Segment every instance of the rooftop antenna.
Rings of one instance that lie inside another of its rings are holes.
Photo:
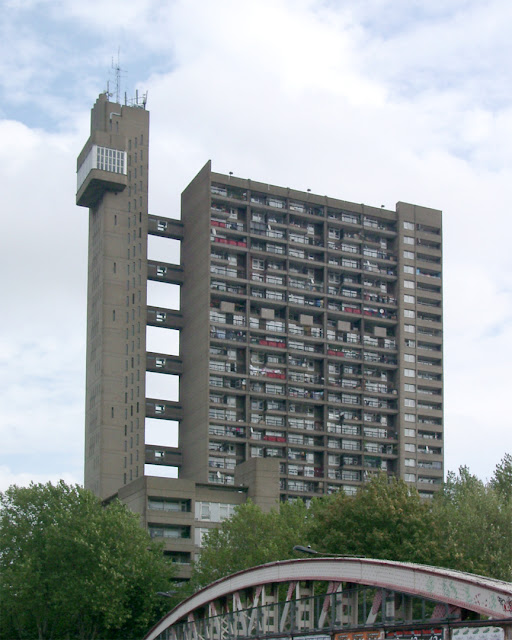
[[[118,47],[117,61],[118,62],[114,63],[114,58],[112,58],[112,69],[114,70],[115,78],[115,102],[119,104],[120,103],[121,83],[121,74],[122,70],[120,66],[120,47]]]

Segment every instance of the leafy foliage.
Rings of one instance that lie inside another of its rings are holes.
[[[28,488],[12,487],[0,496],[0,599],[2,603],[0,639],[49,638],[127,639],[141,636],[174,602],[159,599],[155,592],[168,590],[173,570],[139,524],[138,518],[117,501],[105,508],[90,492],[63,484],[32,485]],[[354,498],[341,492],[313,500],[309,510],[300,500],[266,513],[250,502],[238,507],[233,517],[208,534],[189,583],[175,594],[175,602],[213,581],[234,572],[268,562],[296,557],[293,546],[310,544],[320,552],[345,554],[437,565],[512,581],[512,456],[507,454],[497,467],[491,481],[486,484],[462,467],[457,474],[449,473],[445,485],[432,501],[424,501],[402,481],[380,474],[361,487]]]
[[[502,460],[496,467],[495,472],[490,482],[491,486],[497,491],[500,496],[505,502],[512,501],[512,455],[507,453]]]
[[[178,595],[183,598],[194,590],[228,574],[263,563],[297,556],[292,546],[309,544],[319,552],[403,561],[442,566],[512,581],[512,457],[506,454],[488,485],[482,482],[463,467],[458,474],[449,473],[445,485],[432,501],[422,500],[417,492],[402,481],[383,474],[377,475],[359,489],[354,498],[340,492],[313,500],[309,510],[300,502],[281,505],[279,511],[264,513],[254,504],[249,503],[238,508],[234,517],[209,534],[193,571],[192,580]]]
[[[152,544],[148,534],[140,526],[138,517],[116,500],[105,508],[93,494],[77,486],[72,488],[61,481],[58,485],[40,484],[24,488],[13,486],[0,496],[0,594],[3,610],[0,632],[2,638],[93,638],[139,637],[160,614],[161,602],[155,592],[168,588],[172,572],[159,547]]]
[[[411,490],[403,480],[393,478],[389,480],[386,474],[379,474],[361,487],[355,497],[350,497],[341,492],[314,501],[312,505],[309,532],[309,538],[312,545],[320,551],[339,554],[350,554],[383,559],[430,563],[435,551],[432,532],[436,525],[429,505],[421,500],[416,490]]]
[[[460,467],[458,475],[450,471],[442,490],[432,503],[432,511],[438,524],[440,554],[439,565],[512,582],[512,501],[509,497],[512,487],[504,482],[485,484],[470,472],[467,467]],[[506,461],[507,455],[497,469],[502,469]]]
[[[280,509],[265,513],[250,501],[238,507],[233,517],[222,524],[221,528],[211,530],[208,534],[198,561],[194,567],[190,588],[196,589],[224,576],[246,568],[273,561],[293,557],[293,546],[303,542],[305,533],[307,509],[301,501],[281,505]]]

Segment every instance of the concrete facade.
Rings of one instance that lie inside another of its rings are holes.
[[[339,490],[351,494],[373,473],[380,471],[405,478],[428,499],[441,483],[443,474],[442,377],[442,235],[440,211],[401,202],[391,211],[214,173],[208,162],[182,194],[184,281],[182,347],[183,368],[181,445],[183,453],[182,476],[220,484],[234,484],[237,464],[255,457],[273,458],[279,460],[280,499],[306,498]]]
[[[374,473],[381,471],[402,477],[429,499],[443,479],[442,256],[442,212],[401,202],[391,211],[212,172],[209,161],[182,194],[182,221],[148,213],[149,114],[143,105],[118,105],[102,93],[91,111],[91,135],[78,158],[77,204],[90,208],[85,451],[85,485],[105,500],[117,495],[140,516],[153,535],[165,537],[168,552],[186,569],[205,529],[218,523],[248,496],[267,510],[280,501],[342,491],[351,494]],[[147,303],[147,281],[181,286],[181,309],[150,307]],[[146,349],[147,326],[180,332],[179,355]],[[181,264],[148,258],[148,236],[181,241]],[[168,380],[179,375],[179,398],[171,400],[146,396],[147,372]],[[164,425],[179,423],[179,446],[156,444],[147,438],[146,420],[152,418]],[[178,469],[179,479],[152,477],[153,470]]]

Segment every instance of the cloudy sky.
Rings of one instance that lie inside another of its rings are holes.
[[[464,464],[485,480],[506,451],[512,452],[512,418],[506,403],[512,381],[512,280],[512,167],[512,2],[506,0],[292,0],[3,0],[0,27],[0,175],[3,197],[4,234],[0,236],[2,269],[0,352],[0,491],[12,483],[53,480],[82,481],[86,284],[87,211],[74,206],[76,157],[88,136],[90,107],[112,78],[111,63],[120,51],[122,94],[147,91],[151,120],[150,211],[166,216],[179,217],[179,193],[209,158],[217,171],[378,206],[392,208],[399,199],[444,210],[445,362],[445,466],[453,471]]]

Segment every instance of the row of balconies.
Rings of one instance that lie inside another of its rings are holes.
[[[288,293],[284,290],[269,288],[261,288],[251,287],[249,295],[254,298],[265,299],[280,302],[288,302],[289,305],[308,306],[322,308],[326,305],[324,298],[313,297],[311,298],[302,294],[292,293]],[[376,304],[391,305],[396,306],[396,298],[390,296],[368,293],[361,293],[357,291],[349,290],[343,287],[334,287],[329,285],[327,289],[328,296],[339,298],[350,298],[352,302],[372,302]],[[328,298],[328,308],[338,311],[343,311],[342,305],[333,301],[331,307],[331,298]],[[218,290],[228,291],[228,286],[220,287],[220,282],[216,281],[211,281],[217,285],[211,287]],[[378,313],[384,317],[397,317],[394,313],[389,314],[389,309],[388,314],[384,313]],[[275,282],[271,282],[268,278],[264,283],[276,286]],[[240,295],[246,296],[247,294],[245,289]],[[351,309],[354,307],[349,305]]]
[[[321,418],[321,410],[316,406],[316,419],[298,418],[266,412],[254,413],[259,410],[252,408],[254,403],[259,401],[251,400],[251,413],[248,423],[254,425],[262,425],[273,427],[322,432],[325,430],[329,433],[348,435],[361,435],[361,426],[357,424],[346,424],[342,422],[332,422],[328,421],[325,425]],[[363,425],[362,432],[365,437],[385,439],[396,438],[397,434],[394,430],[388,428],[389,416],[382,414],[371,414],[364,412],[362,418]],[[245,409],[222,409],[218,408],[210,409],[210,419],[241,423],[245,423]],[[418,431],[417,437],[421,439],[442,440],[442,433],[424,429]],[[423,416],[421,424],[441,425],[440,419],[435,418],[430,422],[425,422],[432,419]],[[352,420],[361,422],[361,416],[353,416]],[[442,411],[441,405],[436,405],[433,411]],[[379,427],[366,426],[370,423],[382,425]],[[329,418],[332,419],[330,415],[331,411],[329,408]],[[339,416],[333,418],[340,420]],[[286,413],[285,408],[281,413]]]
[[[287,418],[279,416],[258,416],[252,413],[250,423],[249,431],[251,439],[270,439],[281,438],[285,442],[285,432],[278,429],[285,429],[295,440],[300,439],[299,444],[308,444],[322,447],[323,441],[321,437],[292,434],[289,430],[323,433],[361,437],[383,440],[397,440],[397,434],[396,430],[380,427],[370,427],[366,424],[362,426],[357,424],[344,425],[334,424],[329,422],[325,423],[320,420],[314,420]],[[433,440],[442,440],[442,433],[419,431],[418,438]],[[310,440],[306,443],[306,437]]]
[[[322,421],[323,405],[296,407],[294,402],[290,402],[287,410],[284,399],[276,408],[267,409],[263,405],[272,407],[274,401],[266,401],[251,397],[250,402],[251,411],[250,422],[255,424],[262,423],[271,426],[285,426],[285,419],[283,414],[292,413],[302,413],[315,419],[288,418],[288,427],[310,430],[318,429],[323,430]],[[327,432],[360,434],[360,426],[344,424],[344,419],[367,423],[377,423],[386,427],[391,424],[389,414],[363,412],[362,417],[359,411],[349,410],[340,412],[328,406],[328,420],[339,420],[339,423],[327,422]],[[245,422],[244,396],[222,396],[210,395],[210,403],[216,406],[210,408],[210,418],[225,420],[229,422]],[[371,398],[365,398],[364,405],[366,409],[387,409],[395,410],[388,403]],[[419,415],[420,424],[438,424],[438,416]],[[419,410],[428,410],[434,412],[442,412],[442,404],[428,405],[420,402]],[[424,431],[420,433],[418,437],[442,438],[441,434]],[[365,427],[364,433],[376,437],[385,437],[375,435],[385,430],[369,429]],[[356,396],[342,397],[343,400],[351,400],[347,403],[353,406],[361,404],[354,402]],[[333,405],[342,403],[337,401],[339,393],[334,400],[333,394],[329,394],[328,401]],[[387,437],[394,437],[394,432],[388,431]],[[220,408],[223,403],[227,408]],[[224,402],[219,402],[219,398]]]
[[[255,378],[260,377],[269,378],[273,380],[287,380],[294,383],[298,382],[303,384],[321,386],[325,386],[325,378],[319,373],[309,373],[291,370],[284,368],[272,368],[249,365],[249,378]],[[358,393],[367,392],[374,394],[396,395],[397,391],[393,386],[382,383],[374,382],[366,380],[359,380],[336,378],[331,376],[327,378],[327,385],[336,386]],[[245,366],[236,363],[211,361],[210,371],[224,371],[241,373],[245,373]],[[424,403],[427,410],[432,408],[431,404]],[[340,384],[336,384],[339,379]]]
[[[327,339],[359,345],[361,332],[360,320],[352,318],[343,322],[329,311],[337,311],[331,303],[327,314],[313,310],[306,314],[299,314],[295,310],[258,308],[251,304],[251,312],[248,317],[242,304],[240,312],[225,312],[214,307],[210,309],[210,319],[212,331],[230,331],[232,327],[237,327],[236,331],[240,332],[239,326],[257,332],[287,333],[291,335],[307,336],[314,338],[322,338],[326,329]],[[375,324],[367,320],[364,327],[363,340],[363,345],[392,350],[396,349],[396,343],[393,334],[387,336],[387,331],[394,331],[386,324],[382,325],[380,321],[386,319],[383,313],[375,318]],[[412,347],[429,351],[441,351],[441,336],[431,336],[435,338],[433,341],[419,340]],[[167,313],[155,311],[155,325],[165,323],[168,319],[177,323],[182,323],[181,315],[166,317]],[[365,307],[365,313],[372,317],[376,317],[373,313]],[[349,307],[345,306],[343,311],[348,312]],[[158,314],[164,314],[161,319]],[[429,335],[424,332],[420,335]],[[219,304],[215,301],[211,304]]]
[[[397,272],[394,266],[382,265],[378,262],[396,262],[395,258],[380,251],[373,257],[352,257],[362,255],[347,250],[343,246],[337,247],[335,243],[329,243],[328,248],[327,261],[320,253],[316,253],[313,259],[322,264],[327,263],[332,266],[336,266],[356,270],[363,270],[372,273],[395,277]],[[323,241],[307,237],[308,243],[299,241],[299,237],[289,236],[290,245],[284,240],[279,244],[275,244],[275,240],[280,240],[274,234],[272,238],[273,242],[252,241],[251,246],[252,252],[263,252],[283,257],[287,255],[291,258],[298,258],[307,259],[308,251],[311,247],[324,248]],[[216,230],[210,238],[215,245],[227,245],[233,248],[247,248],[248,246],[246,238],[229,237],[226,233],[220,234]],[[294,248],[294,243],[306,245],[308,249],[303,250]],[[344,258],[341,253],[346,253],[349,257]],[[333,255],[328,254],[333,251]],[[264,237],[268,235],[267,231]]]
[[[364,228],[378,230],[392,236],[396,235],[395,224],[387,219],[380,219],[376,217],[342,210],[337,210],[318,205],[286,199],[268,194],[256,193],[226,185],[211,185],[211,193],[219,203],[224,203],[225,199],[229,201],[236,200],[250,203],[251,207],[260,207],[263,214],[281,210],[288,213],[295,221],[305,220],[308,225],[308,220],[312,220],[312,224],[317,224],[316,218],[326,218],[331,221],[360,226],[362,222]],[[225,205],[230,206],[229,202]]]
[[[328,278],[329,284],[342,284],[341,295],[346,297],[355,298],[362,297],[359,291],[363,286],[366,290],[364,294],[364,298],[386,304],[396,304],[396,299],[388,294],[388,282],[366,276],[361,278],[361,274],[351,272],[350,274],[336,271],[328,271]],[[283,286],[285,276],[291,273],[300,274],[304,271],[303,276],[309,279],[308,270],[304,267],[301,271],[298,267],[294,270],[283,265],[279,271],[274,267],[252,268],[251,275],[251,281],[270,284],[274,286]],[[210,272],[220,276],[227,276],[231,278],[245,278],[246,269],[245,265],[225,260],[217,259],[210,264]],[[164,279],[172,274],[164,267],[160,265],[155,270],[155,279]],[[426,295],[439,296],[440,293],[426,292]],[[179,275],[173,276],[174,280],[178,280]],[[231,282],[224,285],[235,286]],[[323,273],[318,276],[323,280]],[[374,293],[368,289],[375,289]]]
[[[211,288],[216,291],[232,293],[236,295],[237,299],[244,298],[242,305],[245,305],[245,298],[249,296],[257,299],[270,301],[269,308],[279,308],[299,306],[311,307],[312,314],[317,309],[326,309],[330,311],[367,317],[373,316],[380,320],[396,320],[396,299],[390,296],[367,293],[348,296],[349,290],[343,287],[327,286],[327,297],[324,292],[319,292],[313,297],[300,293],[287,291],[285,287],[276,289],[264,287],[250,287],[248,295],[246,285],[232,287],[229,283],[212,279]],[[433,305],[424,306],[420,301],[416,307],[419,323],[423,322],[428,326],[419,326],[418,333],[429,336],[442,337],[442,330],[429,325],[441,322],[441,313],[432,313]],[[367,304],[362,306],[363,301],[385,306],[373,307]],[[274,302],[281,302],[285,305],[275,305]],[[341,299],[346,297],[351,301],[345,301]]]
[[[343,388],[347,391],[335,393],[335,389],[328,389],[326,399],[329,404],[342,404],[359,405],[371,408],[391,410],[395,409],[395,401],[388,398],[398,395],[396,390],[391,387],[370,387],[363,381],[362,385],[347,385]],[[271,381],[263,383],[250,381],[250,391],[256,394],[264,394],[276,396],[288,396],[294,398],[311,398],[317,401],[324,401],[325,391],[296,385],[296,381],[291,380],[288,384],[278,381],[286,379],[285,374],[273,372],[273,374],[267,376]],[[228,388],[245,392],[248,381],[244,378],[227,378],[213,374],[210,377],[210,387],[215,388]],[[418,408],[423,410],[436,411],[441,410],[441,403],[426,402],[419,399]],[[368,393],[377,395],[377,397],[366,395],[361,402],[361,393]],[[232,368],[236,367],[236,363],[224,363]],[[212,370],[222,372],[221,368]],[[301,384],[309,384],[306,382],[301,380]],[[216,405],[222,403],[213,401]]]
[[[314,296],[310,297],[306,294],[289,293],[287,297],[283,295],[286,288],[315,293],[341,298],[350,298],[353,302],[362,301],[379,304],[396,306],[396,298],[387,294],[372,292],[361,292],[346,287],[342,280],[332,277],[328,280],[326,288],[323,280],[314,280],[303,274],[296,273],[292,275],[275,276],[276,274],[263,271],[253,271],[250,275],[250,281],[270,285],[273,289],[275,299],[280,300],[286,299],[297,304],[304,304],[303,300],[308,300],[310,306],[324,306],[323,297]],[[231,292],[236,293],[240,292],[243,285],[235,285],[231,283],[219,281],[217,277],[223,277],[241,279],[246,279],[247,272],[244,268],[228,265],[220,265],[211,263],[210,270],[212,277],[212,282],[217,283],[214,288],[227,291],[229,287],[234,287]],[[257,293],[263,289],[251,287],[251,295],[263,298],[263,294]]]
[[[341,339],[335,343],[325,342],[310,343],[285,336],[294,334],[287,334],[283,336],[273,336],[267,335],[259,337],[253,334],[250,339],[250,344],[254,346],[260,346],[275,349],[288,349],[297,351],[358,361],[362,359],[367,362],[377,365],[397,366],[397,358],[382,352],[396,350],[389,346],[372,347],[380,351],[367,351],[361,346],[350,341],[345,342],[348,346],[342,346]],[[247,338],[244,331],[231,329],[225,329],[212,326],[210,333],[210,338],[225,341],[233,340],[246,343]],[[295,334],[299,336],[306,336],[310,339],[317,340],[318,336],[305,334]],[[425,361],[425,366],[429,366],[433,363],[424,358],[420,364]],[[229,367],[226,371],[235,371],[238,369]],[[244,369],[239,369],[238,373],[245,373]],[[326,352],[324,355],[324,346],[326,346]],[[223,370],[222,366],[217,370]]]
[[[380,263],[396,263],[395,256],[387,252],[375,250],[368,248],[361,253],[357,248],[343,243],[331,241],[327,242],[327,256],[323,255],[325,246],[324,241],[318,238],[297,235],[290,232],[287,240],[284,233],[273,231],[257,232],[253,231],[253,235],[273,239],[269,243],[259,240],[252,240],[251,245],[252,252],[266,252],[275,255],[288,256],[293,259],[313,260],[320,265],[326,263],[330,265],[376,273],[388,276],[396,276],[395,267]],[[416,254],[416,276],[428,278],[441,278],[441,258],[424,254]],[[225,245],[236,252],[248,248],[247,236],[238,234],[229,235],[225,230],[221,233],[213,227],[211,237],[214,246]],[[297,244],[308,248],[303,249],[297,248]],[[276,240],[283,244],[274,244]],[[310,251],[315,248],[321,251]],[[339,254],[347,254],[346,258]]]
[[[247,429],[240,425],[241,420],[236,426],[225,424],[209,424],[209,435],[216,436],[242,438],[261,439],[275,440],[280,438],[282,442],[291,442],[290,437],[294,439],[295,443],[321,447],[325,445],[322,435],[314,435],[326,433],[337,435],[346,435],[358,438],[382,440],[397,440],[397,433],[392,429],[383,429],[363,427],[357,424],[340,426],[327,422],[315,421],[313,425],[288,424],[288,426],[273,423],[263,425],[256,422],[244,423],[253,425]],[[418,437],[426,439],[424,435]],[[303,432],[298,434],[295,432]]]
[[[364,466],[362,462],[367,454],[377,454],[385,459],[390,459],[397,456],[397,443],[369,442],[367,438],[355,440],[328,437],[326,446],[323,438],[314,437],[282,432],[271,431],[263,432],[251,429],[251,435],[248,444],[252,451],[260,451],[263,455],[282,458],[312,464],[323,465],[324,456],[328,455],[327,462],[328,466],[342,467],[349,466],[359,467]],[[216,441],[210,441],[209,446],[211,453],[209,457],[209,466],[219,469],[226,469],[233,470],[238,463],[245,458],[244,450],[240,449],[237,454],[228,444]],[[415,450],[419,456],[442,456],[442,448],[423,445],[418,445]],[[420,457],[417,462],[418,467],[436,470],[440,468],[437,460],[430,461]],[[333,449],[351,453],[332,454]],[[261,442],[263,446],[253,447],[252,442]],[[297,450],[294,446],[302,447]]]
[[[323,405],[309,405],[305,403],[298,403],[294,400],[261,399],[250,395],[249,404],[251,412],[251,422],[264,422],[269,425],[283,424],[280,420],[284,419],[282,414],[291,414],[304,417],[288,417],[288,427],[310,430],[318,429],[323,430],[322,417],[324,413]],[[392,425],[392,414],[386,413],[372,412],[373,407],[368,407],[362,412],[352,406],[349,410],[327,405],[326,411],[327,425],[327,432],[357,435],[361,432],[361,426],[349,423],[346,421],[361,422],[366,423],[365,430],[370,429],[367,433],[371,433],[370,427],[366,427],[367,423],[375,423],[387,428]],[[226,406],[242,408],[237,404],[239,400],[245,401],[244,396],[224,396]],[[388,437],[394,437],[395,431],[388,431]],[[236,416],[234,420],[239,421],[241,417]]]
[[[263,440],[315,447],[325,449],[324,436],[301,434],[297,431],[310,431],[305,427],[295,426],[281,427],[284,431],[275,430],[275,425],[271,425],[273,429],[260,429],[257,425],[249,427],[248,431],[242,425],[233,426],[226,424],[209,424],[209,435],[216,437],[225,437],[238,439],[247,437],[252,440]],[[325,426],[327,426],[327,433],[338,435],[348,435],[356,438],[356,440],[349,440],[336,438],[329,435],[327,441],[327,448],[339,448],[340,443],[345,444],[341,448],[353,450],[361,450],[361,443],[369,439],[382,440],[397,440],[397,433],[392,430],[375,430],[362,429],[363,434],[361,437],[361,425],[348,425],[354,428],[339,429],[339,425],[328,426],[321,423],[316,423],[310,433],[325,433]],[[441,455],[442,448],[436,444],[442,441],[442,432],[418,431],[418,440],[428,441],[424,444],[418,445],[417,452],[423,455]],[[289,431],[294,428],[295,432]],[[390,450],[386,450],[388,454]]]
[[[332,386],[347,392],[359,394],[364,390],[366,393],[377,394],[396,395],[394,387],[388,385],[385,392],[383,387],[378,387],[376,391],[374,387],[366,388],[366,381],[361,379],[361,373],[355,373],[356,378],[344,379],[328,376],[326,386]],[[237,367],[236,363],[218,363],[223,364],[225,369],[219,367],[215,369],[211,369],[210,380],[210,386],[213,388],[224,388],[237,391],[241,393],[246,391],[247,387],[247,377],[239,377],[241,371],[237,372],[236,377],[217,375],[214,373],[233,373],[232,369]],[[286,379],[281,377],[281,373],[274,375],[271,374],[264,377],[269,378],[269,383],[251,381],[250,388],[257,393],[271,393],[274,395],[286,395],[284,387],[282,383],[278,383],[277,388],[273,381]],[[419,390],[419,394],[424,394],[429,396],[436,395],[441,395],[440,386],[435,386],[430,389],[425,387]],[[435,403],[426,401],[426,398],[423,402],[426,408],[431,408]],[[310,391],[315,392],[317,390],[308,388]],[[337,380],[341,380],[341,384],[336,383]],[[337,389],[329,389],[330,393]],[[308,384],[305,381],[301,384]],[[418,402],[422,402],[421,397]]]

